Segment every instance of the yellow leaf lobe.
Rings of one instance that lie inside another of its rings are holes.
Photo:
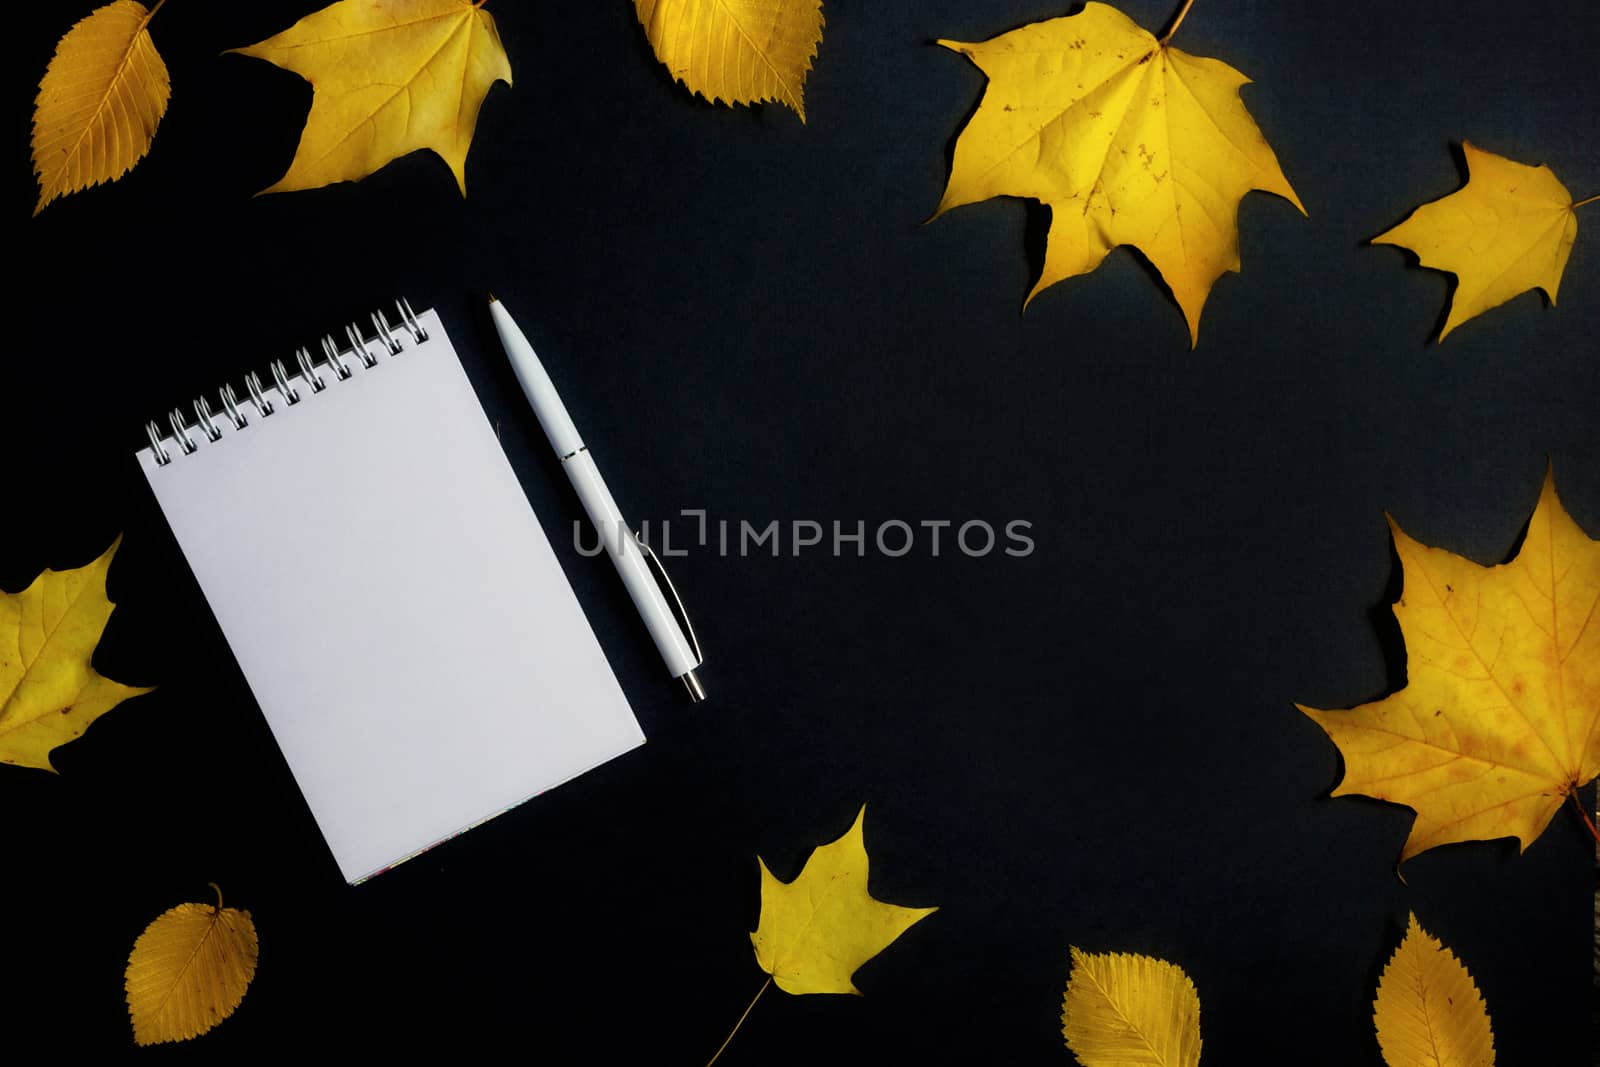
[[[1409,918],[1407,933],[1381,974],[1374,1005],[1374,1021],[1382,1054],[1388,1067],[1493,1067],[1495,1059],[1491,1025],[1484,1002],[1466,969],[1447,948],[1422,928],[1413,913]]]
[[[106,596],[106,577],[120,537],[96,560],[84,567],[60,572],[45,570],[21,594],[0,593],[0,762],[54,771],[48,756],[53,749],[79,737],[98,718],[124,700],[151,691],[110,681],[92,668],[91,658],[115,605]]]
[[[868,859],[863,840],[864,806],[850,829],[839,839],[816,848],[798,876],[788,884],[778,880],[759,857],[761,907],[757,930],[751,936],[758,964],[784,991],[794,994],[825,993],[859,994],[851,979],[855,971],[936,908],[909,908],[878,901],[868,893]]]
[[[58,197],[119,178],[147,153],[170,100],[170,75],[146,28],[154,13],[133,0],[117,0],[93,11],[63,35],[40,83],[33,116],[32,160],[40,191],[34,214]]]

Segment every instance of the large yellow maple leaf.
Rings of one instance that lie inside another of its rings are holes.
[[[1495,1060],[1492,1030],[1485,1004],[1468,971],[1446,947],[1421,927],[1414,914],[1409,917],[1407,933],[1381,974],[1372,1012],[1379,1044],[1387,1067],[1493,1067]]]
[[[804,84],[821,39],[824,21],[821,0],[635,0],[636,14],[658,59],[666,66],[673,78],[708,100],[732,104],[777,101],[793,109],[804,123]]]
[[[91,665],[91,657],[114,608],[106,594],[106,576],[120,538],[99,559],[81,568],[59,572],[46,570],[21,594],[0,593],[0,762],[54,771],[48,756],[52,750],[80,736],[99,717],[124,700],[151,690],[122,685],[99,674]]]
[[[60,40],[39,87],[33,120],[32,159],[40,191],[34,215],[55,198],[124,175],[146,154],[170,100],[170,77],[147,28],[163,0],[150,10],[134,0],[114,0],[81,20]]]
[[[1416,541],[1390,522],[1404,574],[1404,590],[1395,610],[1407,648],[1407,685],[1395,694],[1349,711],[1327,711],[1296,705],[1324,729],[1343,754],[1346,773],[1333,795],[1361,794],[1409,806],[1417,812],[1400,860],[1445,843],[1515,836],[1523,850],[1537,838],[1566,798],[1600,772],[1600,544],[1578,527],[1559,502],[1552,475],[1547,475],[1520,552],[1509,563],[1488,567]]]
[[[1534,288],[1542,289],[1554,306],[1560,281],[1578,232],[1574,198],[1547,166],[1530,167],[1463,142],[1463,150],[1469,170],[1469,181],[1462,189],[1416,209],[1403,223],[1373,239],[1371,243],[1397,245],[1415,252],[1423,266],[1453,273],[1459,280],[1439,340],[1465,321]]]
[[[465,162],[483,100],[495,81],[512,82],[511,68],[492,16],[473,0],[340,0],[265,41],[232,51],[266,60],[301,75],[314,86],[312,106],[302,138],[287,174],[264,192],[299,190],[363,178],[400,156],[427,147],[446,161],[465,196]]]
[[[934,216],[954,207],[997,196],[1030,197],[1050,207],[1051,221],[1043,270],[1027,301],[1057,281],[1093,271],[1113,247],[1134,244],[1160,273],[1183,312],[1195,344],[1203,305],[1217,277],[1240,268],[1236,218],[1239,201],[1254,188],[1278,194],[1305,211],[1237,92],[1249,79],[1221,61],[1189,55],[1156,38],[1113,7],[1090,1],[1079,14],[1031,24],[980,43],[938,42],[970,58],[990,79],[981,103],[957,141],[949,183]]]

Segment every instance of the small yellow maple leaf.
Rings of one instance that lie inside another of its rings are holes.
[[[823,32],[822,0],[635,0],[636,14],[659,60],[667,67],[673,78],[710,101],[732,104],[777,101],[793,109],[804,123],[803,88]]]
[[[1404,571],[1404,590],[1395,610],[1407,648],[1407,686],[1386,698],[1344,712],[1297,706],[1325,730],[1344,756],[1345,774],[1334,795],[1361,794],[1413,807],[1417,815],[1401,855],[1402,862],[1420,852],[1450,842],[1515,836],[1524,851],[1542,832],[1566,797],[1600,773],[1600,546],[1572,520],[1557,497],[1552,474],[1547,475],[1521,549],[1510,563],[1488,567],[1413,540],[1391,521],[1394,543]]]
[[[1455,274],[1458,282],[1440,340],[1465,321],[1534,288],[1542,289],[1554,306],[1559,284],[1578,231],[1573,197],[1547,166],[1528,166],[1462,142],[1469,171],[1468,183],[1456,192],[1418,208],[1401,224],[1373,239],[1371,243],[1404,246],[1418,255],[1421,265]]]
[[[937,42],[970,58],[989,78],[981,103],[957,141],[949,182],[934,217],[958,206],[998,196],[1030,197],[1050,207],[1051,221],[1043,270],[1027,301],[1055,282],[1093,271],[1113,247],[1126,244],[1138,247],[1163,277],[1185,316],[1194,345],[1204,302],[1218,277],[1240,267],[1236,218],[1239,201],[1254,188],[1275,193],[1305,211],[1237,92],[1249,79],[1221,61],[1188,55],[1153,36],[1115,8],[1090,1],[1079,14],[1033,23],[981,43]]]
[[[120,542],[119,537],[98,560],[76,570],[42,572],[22,594],[0,593],[0,762],[54,771],[48,756],[53,749],[79,737],[97,718],[126,699],[152,691],[113,682],[92,669],[91,658],[114,607],[105,594],[106,574]]]
[[[1197,1067],[1201,1054],[1200,1002],[1191,978],[1177,965],[1147,956],[1123,953],[1089,955],[1074,947],[1070,949],[1072,966],[1063,1002],[1062,1025],[1065,1042],[1084,1067]]]
[[[141,1046],[188,1039],[207,1032],[237,1009],[256,971],[258,952],[257,932],[249,911],[223,907],[221,893],[213,882],[218,898],[216,906],[188,903],[174,907],[152,921],[135,942],[125,971],[125,990],[136,1043]]]
[[[264,192],[300,190],[362,179],[396,158],[420,149],[431,149],[446,161],[465,196],[465,163],[482,103],[495,81],[512,82],[511,67],[492,16],[473,0],[339,0],[264,42],[230,51],[263,59],[301,75],[314,86],[313,101],[302,138],[287,174]]]
[[[716,1063],[767,988],[774,984],[792,994],[860,994],[853,982],[854,972],[897,939],[908,928],[938,909],[904,907],[879,901],[868,893],[868,859],[863,839],[864,805],[850,829],[841,838],[816,848],[797,877],[787,884],[778,880],[759,857],[761,907],[757,930],[750,935],[758,965],[770,975],[709,1063]]]
[[[1374,1004],[1374,1019],[1378,1041],[1388,1067],[1493,1067],[1495,1058],[1490,1020],[1483,1000],[1466,969],[1444,945],[1427,933],[1412,913],[1405,937],[1387,964],[1380,979]]]
[[[58,197],[122,176],[146,154],[170,100],[170,75],[148,32],[148,23],[165,0],[148,9],[133,0],[117,0],[90,13],[62,37],[40,83],[33,116],[32,161],[41,192],[33,214]]]
[[[758,856],[761,879],[761,908],[757,931],[750,935],[758,964],[783,991],[795,994],[827,993],[859,994],[851,979],[855,971],[937,907],[911,908],[880,902],[868,893],[868,859],[863,840],[864,805],[850,829],[841,838],[815,849],[799,875],[790,884],[779,881]]]

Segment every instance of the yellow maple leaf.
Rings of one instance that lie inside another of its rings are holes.
[[[218,898],[216,906],[188,903],[174,907],[152,921],[135,942],[125,972],[126,996],[136,1043],[141,1046],[188,1039],[204,1033],[232,1014],[240,1003],[256,971],[258,952],[257,932],[249,911],[223,907],[221,893],[213,882]]]
[[[32,161],[41,192],[33,214],[58,197],[122,176],[147,153],[170,98],[169,73],[148,32],[148,23],[166,0],[160,0],[149,10],[133,0],[117,0],[93,11],[63,35],[40,83],[33,116]]]
[[[512,82],[511,67],[492,16],[473,0],[339,0],[264,42],[231,51],[264,59],[303,76],[314,88],[312,107],[296,154],[285,176],[263,192],[291,191],[362,179],[396,158],[420,149],[431,149],[446,161],[465,196],[465,163],[482,103],[495,81]]]
[[[1456,192],[1418,208],[1401,224],[1373,239],[1371,243],[1403,246],[1417,254],[1422,265],[1454,274],[1458,281],[1440,340],[1465,321],[1534,288],[1542,289],[1554,306],[1563,272],[1578,231],[1572,196],[1547,166],[1528,166],[1462,142],[1470,181]]]
[[[673,78],[710,101],[733,104],[777,101],[795,110],[804,123],[803,88],[823,32],[822,0],[635,0],[636,14],[659,60],[667,67]]]
[[[838,839],[815,849],[799,875],[790,883],[779,882],[759,856],[761,907],[757,930],[750,935],[758,964],[783,991],[795,994],[827,993],[859,994],[851,979],[855,971],[936,908],[909,908],[877,901],[868,893],[868,859],[863,840],[864,805],[850,829]]]
[[[1327,711],[1296,705],[1324,729],[1343,754],[1346,773],[1333,795],[1361,794],[1413,807],[1417,814],[1400,859],[1449,842],[1515,836],[1524,851],[1540,834],[1565,799],[1600,771],[1600,547],[1566,514],[1549,473],[1520,551],[1510,563],[1488,567],[1413,540],[1391,521],[1394,543],[1404,571],[1404,590],[1395,610],[1407,648],[1407,686],[1386,698],[1346,711]]]
[[[1374,1005],[1374,1019],[1378,1041],[1388,1067],[1493,1067],[1495,1057],[1490,1020],[1483,1000],[1466,969],[1445,946],[1422,929],[1413,913],[1404,938],[1381,974]]]
[[[1159,40],[1116,9],[1090,1],[1079,14],[1030,24],[982,43],[937,42],[970,58],[989,78],[982,101],[957,141],[949,183],[934,216],[958,206],[998,196],[1030,197],[1050,207],[1051,221],[1043,270],[1027,301],[1055,282],[1093,271],[1113,247],[1135,245],[1161,274],[1183,312],[1195,344],[1202,308],[1217,277],[1240,268],[1236,215],[1240,199],[1254,188],[1278,194],[1305,211],[1237,92],[1249,79],[1221,61],[1188,55],[1167,43],[1178,23]]]
[[[116,540],[99,559],[79,569],[42,572],[22,594],[0,593],[0,762],[54,771],[49,759],[51,750],[79,737],[97,718],[124,700],[151,691],[114,682],[92,669],[91,658],[113,609],[105,590],[107,572],[121,539]]]
[[[757,963],[769,976],[710,1062],[715,1064],[766,989],[773,984],[792,994],[860,994],[852,982],[855,971],[886,948],[915,923],[936,911],[937,907],[911,908],[886,903],[872,897],[868,890],[868,860],[863,838],[864,805],[850,829],[837,840],[816,848],[797,877],[787,884],[777,879],[758,855],[761,906],[757,930],[750,935]]]
[[[1143,955],[1116,953],[1089,955],[1074,947],[1070,949],[1072,966],[1063,1002],[1062,1025],[1065,1042],[1084,1067],[1197,1067],[1201,1054],[1200,1001],[1192,981],[1182,969],[1171,963]]]

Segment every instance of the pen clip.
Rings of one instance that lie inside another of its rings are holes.
[[[704,662],[703,653],[685,607],[671,579],[654,550],[639,537],[637,533],[630,532],[656,577],[658,586],[663,586],[674,607],[675,616],[687,637],[697,660],[696,667]]]

